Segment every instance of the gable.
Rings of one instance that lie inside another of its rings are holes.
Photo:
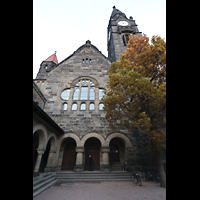
[[[98,48],[91,44],[92,43],[88,40],[85,44],[81,46],[72,54],[56,65],[49,73],[49,74],[54,73],[53,71],[59,68],[64,69],[64,70],[71,69],[75,67],[78,67],[86,69],[91,69],[96,66],[100,64],[104,65],[106,70],[110,67],[111,63],[106,56],[101,53],[102,52],[98,50]]]

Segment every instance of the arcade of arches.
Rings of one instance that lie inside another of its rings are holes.
[[[124,170],[127,164],[126,155],[129,150],[132,149],[132,145],[130,141],[124,134],[120,133],[114,133],[108,136],[106,139],[102,136],[96,133],[91,133],[87,134],[80,140],[77,135],[71,133],[63,134],[62,136],[58,137],[52,134],[48,137],[48,131],[46,134],[44,130],[39,129],[33,132],[33,171],[35,172],[58,171],[62,170],[87,171],[89,170],[89,155],[91,155],[93,159],[93,163],[92,170],[111,171],[117,171]]]

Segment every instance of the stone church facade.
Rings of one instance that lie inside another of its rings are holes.
[[[108,79],[107,71],[110,67],[112,62],[119,61],[120,55],[124,53],[126,49],[129,36],[131,34],[141,36],[136,24],[132,17],[128,19],[124,13],[113,7],[107,30],[108,38],[107,42],[108,52],[108,57],[105,56],[88,40],[72,54],[59,63],[55,53],[42,62],[37,77],[33,81],[33,172],[39,172],[69,170],[80,171],[89,170],[89,155],[93,156],[93,170],[110,171],[114,171],[127,170],[131,168],[140,167],[148,164],[152,159],[147,150],[147,144],[144,138],[139,133],[121,129],[114,131],[110,129],[106,120],[103,110],[103,105],[101,101]]]

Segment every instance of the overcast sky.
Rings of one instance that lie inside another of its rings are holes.
[[[166,0],[98,0],[33,0],[33,78],[36,78],[41,62],[57,51],[58,62],[60,62],[70,55],[88,40],[94,45],[106,56],[108,56],[107,49],[107,26],[114,6],[126,15],[128,19],[131,15],[138,26],[139,31],[146,34],[150,38],[154,35],[159,35],[166,40]]]

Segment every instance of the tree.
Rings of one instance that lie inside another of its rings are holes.
[[[108,70],[109,78],[107,85],[108,90],[105,93],[103,100],[104,106],[104,110],[106,113],[106,118],[109,123],[109,126],[113,129],[117,129],[118,125],[130,129],[134,128],[141,132],[146,134],[151,152],[156,156],[159,164],[159,170],[161,181],[161,186],[166,187],[166,183],[165,172],[162,165],[160,154],[166,147],[166,44],[162,38],[154,35],[151,40],[151,44],[149,44],[149,39],[145,34],[140,37],[131,35],[128,44],[127,49],[120,59],[120,62],[115,62],[111,64],[110,70]]]

